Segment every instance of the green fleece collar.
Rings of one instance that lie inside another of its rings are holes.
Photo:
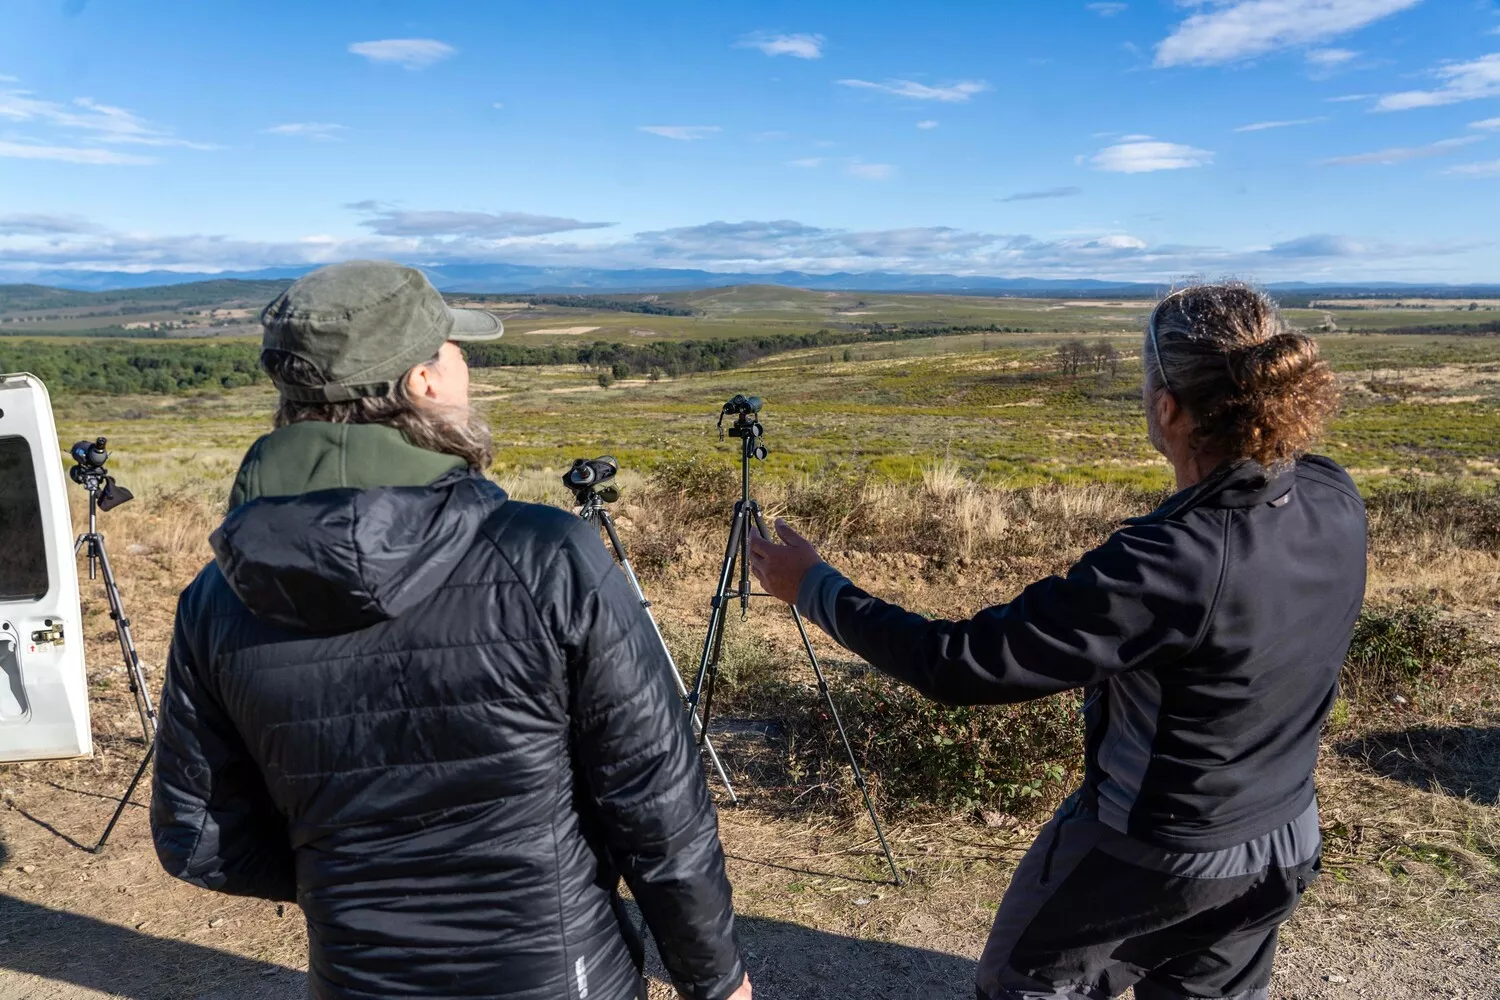
[[[426,485],[454,470],[466,468],[466,462],[456,457],[423,449],[411,444],[399,430],[380,424],[342,424],[306,421],[284,426],[257,440],[249,449],[239,468],[229,500],[230,509],[260,497],[297,495],[324,489]]]

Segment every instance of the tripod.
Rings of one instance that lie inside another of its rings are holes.
[[[688,691],[662,634],[650,610],[651,606],[631,565],[600,490],[591,488],[585,495],[577,496],[583,505],[578,513],[583,520],[603,529],[618,560],[650,622],[657,640],[671,667],[671,673],[681,696],[687,698]],[[696,710],[691,710],[693,728],[733,804],[738,805],[738,800],[726,771],[707,734],[706,720],[700,721]],[[611,486],[609,490],[618,496]]]
[[[97,513],[100,508],[100,496],[108,491],[113,494],[103,510],[129,499],[130,493],[115,485],[101,464],[94,469],[81,464],[74,471],[74,477],[89,493],[89,529],[75,541],[75,555],[86,547],[90,579],[94,580],[101,570],[110,612],[124,661],[131,691],[136,703],[147,748],[144,756],[124,792],[108,824],[92,852],[98,854],[102,851],[153,758],[155,749],[156,717],[133,638],[106,550],[103,535],[97,529]]]
[[[702,732],[706,733],[722,651],[725,615],[731,600],[738,599],[743,615],[748,613],[750,597],[770,596],[751,591],[749,545],[752,523],[763,537],[769,538],[760,505],[750,494],[750,458],[764,460],[768,452],[760,441],[764,429],[756,417],[761,405],[758,397],[735,396],[720,415],[720,428],[725,414],[738,414],[727,434],[741,440],[741,498],[735,502],[728,539],[715,594],[711,600],[712,612],[693,690],[686,696],[688,708],[697,722],[697,707],[702,700]],[[901,877],[885,837],[862,771],[856,760],[824,674],[799,611],[793,605],[791,613],[817,681],[817,685],[846,752],[851,768],[896,885],[901,885]],[[730,589],[738,566],[738,580],[736,589]]]

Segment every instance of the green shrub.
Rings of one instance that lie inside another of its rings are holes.
[[[726,457],[715,454],[707,456],[697,455],[679,458],[668,458],[655,466],[648,478],[648,488],[645,494],[655,508],[665,513],[674,524],[683,525],[712,521],[727,524],[728,515],[740,494],[740,482],[737,467]]]
[[[1483,652],[1480,642],[1464,622],[1424,605],[1405,605],[1392,607],[1366,606],[1357,620],[1350,648],[1342,670],[1341,683],[1345,695],[1353,700],[1369,703],[1382,701],[1397,693],[1408,697],[1441,687],[1453,672]]]
[[[1395,484],[1371,491],[1366,498],[1373,540],[1400,543],[1402,536],[1418,532],[1442,531],[1451,534],[1459,544],[1491,551],[1500,550],[1500,484],[1482,492],[1464,488],[1456,481],[1430,482],[1411,476]]]
[[[882,812],[910,815],[960,811],[999,811],[1017,815],[1035,815],[1051,808],[1076,784],[1082,753],[1082,731],[1076,696],[1062,695],[1022,705],[947,707],[930,701],[906,686],[870,671],[848,674],[825,663],[836,708]],[[851,812],[861,807],[836,726],[816,685],[792,680],[785,668],[736,641],[735,652],[746,657],[733,684],[720,686],[714,713],[777,719],[786,729],[788,766],[794,784],[813,788],[819,805]],[[732,661],[726,649],[725,667]]]
[[[879,782],[883,800],[893,812],[919,812],[935,807],[944,810],[997,810],[1013,814],[1034,814],[1050,808],[1075,784],[1075,773],[1081,768],[1082,729],[1077,696],[1069,694],[1013,706],[945,706],[928,700],[910,688],[877,674],[867,673],[837,684],[835,699],[857,755]],[[823,702],[812,689],[814,702],[799,720],[804,747],[826,761],[839,761],[835,730],[825,718]]]

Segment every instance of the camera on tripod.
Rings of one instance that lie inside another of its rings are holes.
[[[737,394],[722,406],[717,425],[722,439],[725,433],[723,420],[727,416],[735,416],[734,420],[727,432],[730,437],[746,439],[747,455],[763,461],[768,453],[765,447],[758,443],[764,432],[764,428],[755,417],[762,410],[763,402],[760,397]]]
[[[724,646],[725,618],[731,603],[739,602],[742,618],[748,615],[751,597],[769,596],[752,590],[750,560],[752,530],[765,539],[771,538],[761,506],[751,493],[751,459],[764,460],[768,451],[760,442],[764,429],[758,418],[764,402],[758,397],[737,394],[722,406],[718,421],[720,437],[724,437],[724,418],[734,416],[728,435],[740,439],[740,498],[734,503],[728,539],[715,593],[710,602],[712,610],[695,680],[685,696],[688,711],[701,745],[707,748],[713,698]],[[839,715],[833,697],[799,611],[793,605],[791,613],[826,707],[847,755],[855,782],[861,793],[896,886],[903,881],[882,829],[871,795]]]
[[[613,482],[619,468],[618,461],[614,457],[606,455],[593,459],[575,459],[571,467],[562,477],[563,484],[574,494],[576,502],[581,506],[588,504],[593,497],[604,503],[612,503],[619,499],[619,489]]]
[[[101,436],[93,441],[83,440],[76,442],[69,451],[75,463],[69,472],[71,479],[86,489],[100,510],[107,511],[132,499],[133,495],[129,490],[117,483],[106,467],[109,456],[106,437]]]

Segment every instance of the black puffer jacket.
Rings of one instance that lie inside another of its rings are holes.
[[[482,478],[453,472],[430,486],[327,490],[251,502],[233,511],[213,540],[217,557],[181,596],[163,701],[152,823],[159,858],[170,873],[211,890],[299,902],[309,924],[311,993],[323,998],[454,997],[623,1000],[639,988],[640,945],[622,913],[615,887],[622,875],[640,904],[677,987],[690,997],[719,1000],[743,979],[714,811],[669,666],[633,593],[594,532],[563,510],[512,501]]]

